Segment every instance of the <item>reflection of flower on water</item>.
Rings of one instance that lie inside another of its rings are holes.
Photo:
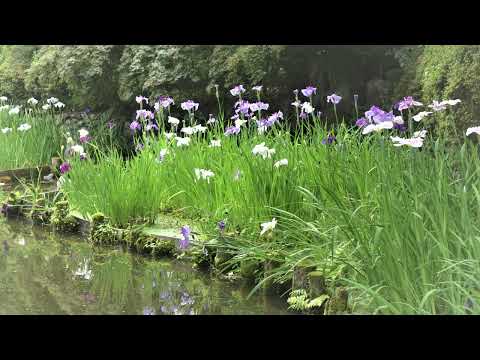
[[[164,291],[160,293],[160,299],[165,300],[169,298],[170,296],[170,294],[166,291]]]
[[[87,280],[89,280],[91,277],[92,271],[89,269],[88,268],[89,261],[87,260],[85,260],[82,267],[81,267],[75,272],[75,276],[80,276]]]
[[[184,293],[183,293],[181,297],[181,306],[189,305],[193,305],[195,302],[195,300],[188,295],[190,294]]]
[[[161,313],[165,314],[176,315],[195,315],[195,310],[190,307],[196,302],[189,294],[183,291],[177,292],[177,294],[180,294],[180,299],[172,293],[167,291],[162,291],[160,294],[160,298],[164,303],[160,309]],[[165,304],[169,300],[170,304]],[[170,303],[174,301],[174,305]]]
[[[143,310],[143,315],[155,315],[155,310],[153,308],[149,307],[145,307]]]

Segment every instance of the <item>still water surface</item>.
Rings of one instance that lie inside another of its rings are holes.
[[[168,259],[153,259],[133,254],[120,248],[93,247],[79,236],[59,236],[47,230],[17,221],[0,219],[0,314],[117,314],[162,315],[229,314],[286,314],[286,307],[280,298],[257,294],[248,299],[250,287],[211,278],[208,274],[193,270],[189,264]]]

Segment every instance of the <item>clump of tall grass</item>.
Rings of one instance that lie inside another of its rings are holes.
[[[235,126],[226,129],[222,120],[199,127],[195,123],[195,102],[181,104],[189,112],[183,126],[189,143],[169,132],[168,138],[163,122],[158,140],[144,130],[137,143],[137,156],[125,162],[115,151],[107,154],[97,153],[96,162],[75,161],[64,185],[64,190],[73,206],[84,212],[102,211],[119,225],[140,217],[152,222],[157,213],[167,207],[179,209],[192,218],[204,217],[204,232],[217,240],[234,254],[229,264],[238,265],[244,260],[273,261],[279,265],[268,275],[279,281],[289,278],[295,266],[301,263],[315,266],[332,282],[348,283],[353,292],[353,306],[360,311],[387,313],[452,313],[479,312],[477,289],[478,280],[479,230],[475,223],[480,198],[477,185],[480,167],[477,147],[467,143],[457,152],[448,152],[442,140],[415,133],[409,116],[409,139],[394,137],[389,139],[380,132],[388,129],[389,133],[405,130],[403,119],[373,106],[357,124],[360,130],[341,125],[334,135],[321,125],[311,106],[314,90],[307,88],[303,95],[310,97],[310,103],[301,104],[296,93],[296,123],[301,126],[293,136],[288,125],[258,121],[258,127],[249,126],[242,113],[237,113]],[[140,120],[132,123],[132,130],[151,127],[153,115],[140,110]],[[440,111],[456,99],[429,106],[435,111]],[[400,105],[409,108],[420,105],[406,97]],[[243,87],[237,87],[230,92],[238,95],[241,110]],[[331,95],[335,106],[342,98]],[[170,123],[178,125],[180,120],[168,118]]]
[[[34,111],[27,113],[22,111],[18,113],[9,111],[8,108],[4,108],[0,113],[0,169],[4,170],[9,169],[42,166],[50,164],[51,158],[58,154],[63,140],[57,116],[51,111]]]

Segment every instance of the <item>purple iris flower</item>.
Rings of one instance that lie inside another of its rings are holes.
[[[184,110],[191,111],[194,107],[196,112],[197,109],[198,111],[199,103],[196,103],[192,100],[188,100],[188,101],[181,103],[181,108]]]
[[[359,118],[356,122],[357,123],[355,123],[357,127],[361,128],[367,125],[368,123],[368,122],[365,118],[361,117],[363,118]]]
[[[148,123],[146,126],[146,131],[151,131],[149,130],[154,129],[159,130],[158,126],[156,124],[152,123]]]
[[[279,119],[283,119],[283,113],[281,111],[277,111],[279,112],[274,113],[268,118],[268,122],[272,125],[276,122],[280,121],[279,120]]]
[[[224,134],[227,136],[237,134],[240,132],[240,127],[232,126],[227,128]]]
[[[86,114],[90,113],[92,111],[91,108],[87,107],[84,111]]]
[[[174,104],[174,102],[173,98],[166,96],[160,96],[159,98],[159,102],[162,107],[167,108],[172,105]]]
[[[240,112],[245,115],[246,114],[249,112],[251,104],[247,101],[241,100],[243,101],[239,101],[235,104],[236,110],[234,111],[238,114]]]
[[[60,171],[63,175],[64,174],[70,171],[71,169],[71,165],[67,162],[65,162],[60,165]]]
[[[135,131],[141,128],[141,126],[139,122],[135,120],[136,121],[133,121],[130,125],[130,129],[134,131]]]
[[[84,136],[81,136],[79,139],[81,143],[85,143],[91,140],[91,137],[88,135]]]
[[[408,109],[413,106],[421,104],[415,101],[412,96],[407,96],[409,97],[404,97],[397,105],[399,111],[402,111]]]
[[[230,93],[233,95],[231,96],[236,96],[240,95],[240,94],[245,92],[243,85],[237,85],[239,86],[235,86],[232,90],[231,88]]]
[[[136,119],[137,121],[141,116],[144,119],[154,119],[154,113],[150,111],[146,110],[137,110]]]
[[[394,117],[393,111],[389,112],[388,113],[384,111],[376,106],[372,106],[371,109],[366,112],[365,111],[365,116],[370,122],[381,123],[387,121],[393,121]]]
[[[308,117],[307,113],[306,113],[303,111],[302,111],[299,116],[300,118],[304,120],[305,119]]]
[[[253,113],[254,112],[261,110],[268,110],[269,106],[269,104],[268,103],[264,103],[260,101],[255,103],[250,104],[250,109]]]
[[[84,161],[85,160],[87,159],[87,155],[85,153],[81,153],[83,154],[80,154],[80,160]]]
[[[336,141],[336,137],[333,135],[328,135],[328,137],[322,140],[322,144],[331,144]]]
[[[400,131],[401,132],[405,132],[407,130],[407,126],[405,124],[401,124],[395,123],[394,124],[393,128]]]
[[[339,103],[341,101],[342,97],[338,95],[334,94],[333,94],[329,96],[327,96],[327,102],[330,102],[335,105]]]
[[[218,227],[221,232],[223,232],[225,228],[226,225],[224,220],[220,220],[222,221],[218,222]]]
[[[191,230],[189,226],[185,225],[186,226],[182,226],[181,230],[182,238],[179,243],[180,250],[181,249],[185,249],[189,246],[190,240]]]
[[[116,125],[111,121],[110,120],[107,124],[107,126],[110,130],[111,129]]]
[[[303,95],[307,97],[311,97],[313,94],[317,94],[316,93],[317,88],[310,86],[309,86],[304,89],[301,90]]]

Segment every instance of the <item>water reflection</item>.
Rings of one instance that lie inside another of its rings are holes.
[[[285,314],[285,305],[281,299],[266,297],[260,294],[246,300],[250,288],[243,287],[212,279],[206,274],[195,272],[188,264],[167,260],[153,260],[126,252],[121,247],[113,248],[92,248],[85,240],[75,236],[59,236],[40,228],[16,221],[0,222],[0,240],[2,244],[2,251],[0,255],[0,314],[119,314],[164,315],[225,314]]]

